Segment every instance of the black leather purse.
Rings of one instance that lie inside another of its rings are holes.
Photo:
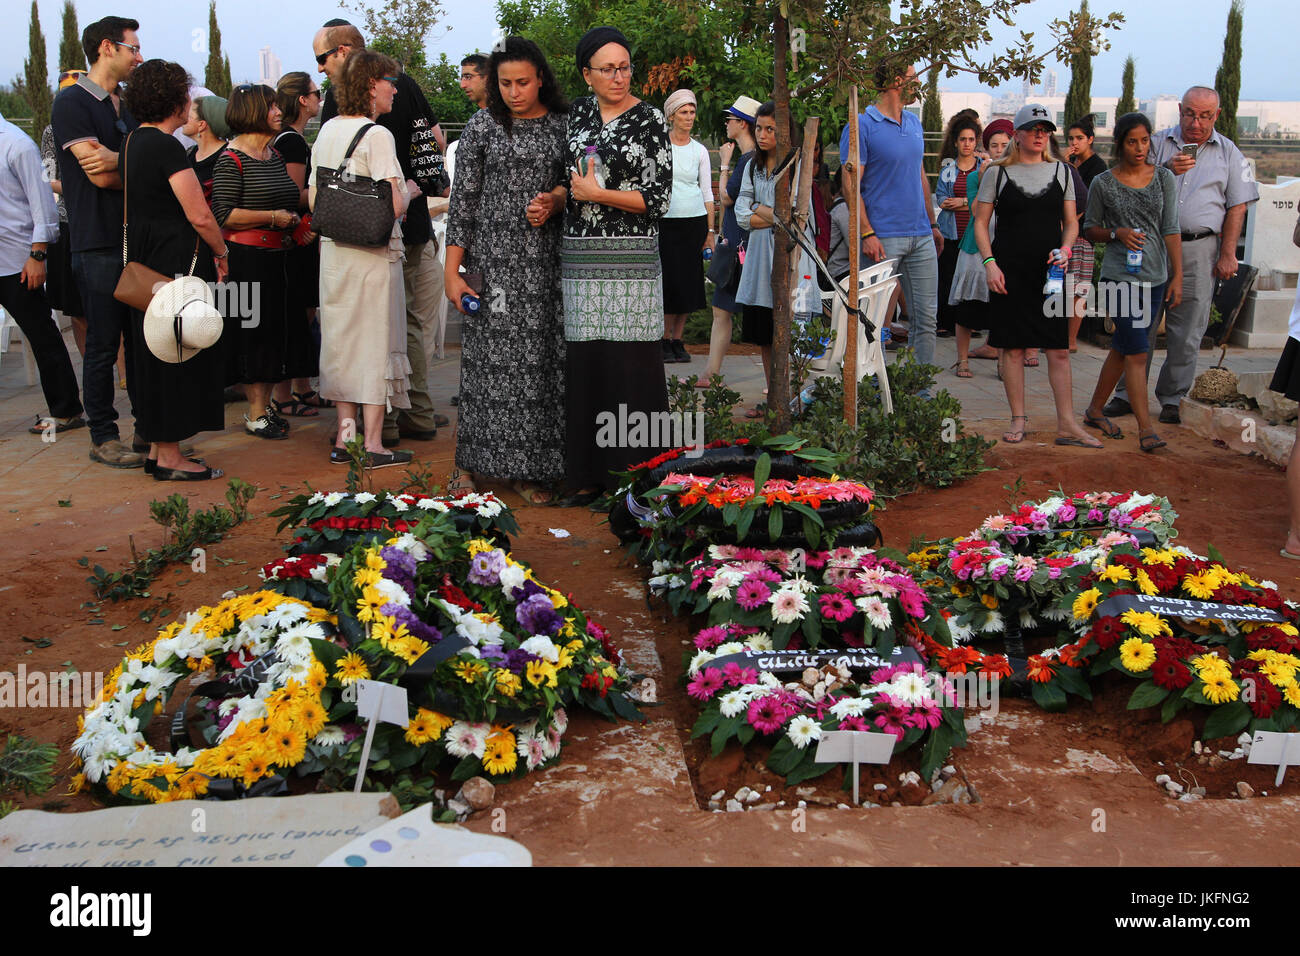
[[[377,124],[368,123],[357,132],[350,144],[343,159],[337,168],[317,167],[316,200],[312,221],[314,230],[322,236],[347,244],[372,247],[386,246],[392,234],[395,217],[391,184],[385,180],[376,180],[352,173],[348,168],[350,158],[366,132]]]
[[[739,274],[739,248],[719,240],[715,245],[706,275],[716,288],[727,289],[735,282]]]

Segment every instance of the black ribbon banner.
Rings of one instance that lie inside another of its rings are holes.
[[[1096,612],[1098,616],[1117,616],[1130,609],[1186,619],[1221,619],[1278,622],[1286,620],[1280,613],[1266,608],[1168,597],[1126,594],[1111,596],[1099,605]]]
[[[760,671],[779,672],[801,672],[809,667],[819,669],[828,665],[844,666],[852,670],[873,670],[881,667],[912,663],[922,663],[920,656],[912,648],[896,647],[887,658],[872,650],[854,649],[838,649],[823,651],[756,651],[750,650],[722,656],[708,662],[702,666],[721,668],[733,662],[742,667],[754,667]]]

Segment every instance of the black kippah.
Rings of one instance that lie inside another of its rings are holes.
[[[627,49],[630,57],[631,53],[630,44],[624,35],[616,28],[604,26],[594,28],[586,33],[578,42],[576,59],[579,72],[589,66],[591,58],[600,48],[609,43],[616,43]]]

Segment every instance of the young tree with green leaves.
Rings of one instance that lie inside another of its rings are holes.
[[[1215,88],[1220,97],[1220,111],[1216,126],[1218,132],[1234,142],[1237,138],[1237,114],[1239,98],[1242,49],[1243,11],[1241,0],[1233,0],[1228,14],[1221,65],[1216,73]]]
[[[29,30],[29,56],[24,64],[24,83],[27,100],[32,110],[33,122],[33,138],[39,142],[43,129],[49,122],[53,96],[49,83],[48,62],[45,39],[40,26],[37,2],[32,0]]]
[[[1092,34],[1092,20],[1088,6],[1088,0],[1082,0],[1076,21],[1077,37],[1070,58],[1071,78],[1064,105],[1064,118],[1067,123],[1088,115],[1091,111],[1092,57],[1095,51],[1091,42],[1084,42]]]
[[[1116,118],[1137,110],[1135,98],[1135,60],[1130,54],[1125,61],[1122,78],[1122,92],[1116,107]]]
[[[217,20],[215,0],[210,0],[209,7],[208,40],[208,57],[205,71],[204,86],[220,97],[228,97],[231,89],[228,66],[224,66],[221,48],[221,32]]]
[[[360,16],[358,27],[366,38],[368,48],[379,50],[397,59],[407,73],[411,73],[410,65],[422,65],[427,77],[428,69],[425,45],[429,33],[444,16],[441,0],[381,0],[377,3],[363,3],[347,9]]]
[[[87,65],[84,52],[82,47],[75,6],[72,0],[65,0],[62,13],[62,31],[57,66],[60,71],[74,69],[87,70]]]

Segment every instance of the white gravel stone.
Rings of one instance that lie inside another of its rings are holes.
[[[1172,778],[1167,774],[1160,774],[1155,777],[1155,783],[1162,786],[1170,782]]]
[[[721,801],[726,795],[725,789],[721,789],[710,796],[710,801]]]
[[[727,812],[736,812],[743,811],[743,807],[741,803],[733,799],[726,800],[725,808]]]
[[[877,791],[884,791],[888,789],[887,785],[882,783],[878,783],[873,785],[873,789]]]
[[[735,800],[741,802],[746,802],[751,792],[750,788],[746,786],[743,786],[737,790],[734,796]]]

